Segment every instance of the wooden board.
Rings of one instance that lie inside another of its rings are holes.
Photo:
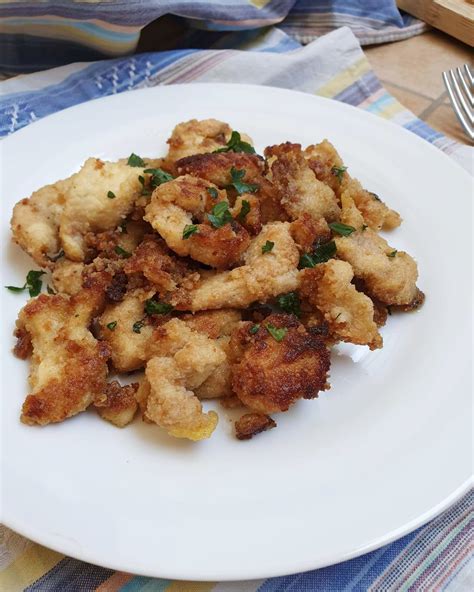
[[[462,41],[473,47],[474,45],[474,0],[397,0],[398,7],[412,15]]]

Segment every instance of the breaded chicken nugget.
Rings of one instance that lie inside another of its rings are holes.
[[[216,210],[212,209],[220,203],[227,204],[225,191],[219,192],[215,186],[204,180],[188,175],[184,175],[158,187],[153,193],[150,203],[146,208],[145,218],[162,237],[168,246],[179,255],[188,256],[205,264],[218,268],[225,268],[239,261],[250,240],[248,232],[229,216],[229,220],[215,220],[214,226],[211,226],[209,217],[205,214]],[[193,224],[193,218],[202,223]],[[223,206],[228,211],[228,205]]]
[[[306,213],[316,220],[323,217],[328,221],[338,220],[340,212],[336,197],[331,187],[318,180],[305,158],[299,144],[286,143],[265,148],[265,154],[269,163],[269,178],[277,189],[281,202],[291,219],[296,219]]]
[[[52,273],[52,284],[55,291],[64,294],[75,295],[81,291],[83,282],[83,272],[86,267],[85,263],[76,262],[66,259],[61,259],[55,263]]]
[[[135,395],[138,388],[138,383],[133,383],[122,387],[118,381],[112,381],[106,385],[105,392],[94,399],[94,406],[101,417],[118,427],[124,427],[132,421],[138,408],[138,404]]]
[[[285,411],[299,398],[311,399],[317,397],[319,391],[327,388],[327,375],[330,365],[330,357],[329,352],[320,336],[313,334],[302,325],[295,316],[272,314],[259,325],[248,322],[242,323],[232,336],[232,344],[235,357],[240,360],[232,365],[232,386],[235,393],[244,404],[254,411],[266,414]]]
[[[229,307],[236,308],[244,308],[256,301],[264,301],[279,294],[289,292],[297,288],[298,282],[298,273],[299,251],[290,233],[290,224],[283,222],[273,222],[264,226],[260,234],[253,239],[244,255],[245,264],[230,271],[202,274],[202,280],[187,295],[185,299],[175,303],[178,309],[194,311]]]
[[[371,349],[382,348],[382,340],[374,320],[374,307],[372,301],[365,294],[358,292],[351,282],[354,274],[350,265],[344,261],[330,260],[311,269],[303,269],[300,274],[300,293],[304,297],[323,314],[332,335],[338,339],[360,345],[368,345]]]
[[[71,298],[61,295],[49,295],[43,294],[29,301],[20,312],[17,324],[30,335],[33,351],[29,380],[32,388],[32,393],[27,396],[23,405],[21,419],[22,423],[43,425],[53,422],[59,422],[86,409],[96,397],[103,393],[106,386],[108,350],[107,344],[95,340],[88,328],[92,318],[100,312],[104,302],[104,288],[97,282]]]

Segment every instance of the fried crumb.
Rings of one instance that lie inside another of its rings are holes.
[[[275,421],[270,417],[261,413],[249,413],[244,415],[238,420],[235,423],[235,430],[237,439],[242,440],[247,440],[260,433],[276,427],[277,425]]]

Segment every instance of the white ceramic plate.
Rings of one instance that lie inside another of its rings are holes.
[[[163,155],[166,140],[175,123],[192,118],[216,117],[253,136],[257,148],[287,140],[309,144],[328,137],[340,151],[352,174],[404,215],[404,224],[391,235],[390,244],[413,254],[419,262],[419,286],[428,294],[424,307],[417,313],[392,316],[383,331],[385,347],[375,353],[358,347],[341,347],[333,357],[330,389],[314,401],[300,401],[289,413],[277,416],[278,428],[245,443],[234,440],[230,418],[224,413],[212,439],[195,444],[169,438],[157,428],[138,421],[121,431],[87,412],[56,426],[30,428],[19,423],[19,411],[27,389],[28,364],[12,357],[14,319],[27,297],[2,290],[2,393],[3,413],[2,434],[3,520],[11,528],[40,543],[71,556],[116,569],[146,575],[195,580],[245,579],[297,572],[345,560],[388,543],[424,523],[456,500],[468,488],[471,471],[470,344],[471,182],[469,176],[441,152],[409,132],[356,108],[301,93],[262,87],[204,84],[161,87],[125,93],[80,105],[35,123],[4,141],[1,235],[3,284],[21,285],[32,262],[11,243],[8,222],[14,203],[41,186],[72,174],[89,155],[112,159],[135,153],[147,156]]]

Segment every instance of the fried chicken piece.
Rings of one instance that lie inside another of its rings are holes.
[[[194,392],[199,399],[211,399],[215,398],[228,397],[232,395],[231,374],[231,366],[230,359],[231,355],[230,340],[230,336],[223,336],[216,339],[216,344],[226,356],[224,360],[200,386],[196,388]]]
[[[86,409],[98,395],[105,391],[107,372],[107,360],[109,356],[108,345],[95,339],[88,328],[92,318],[100,312],[104,302],[104,287],[98,283],[90,282],[90,286],[73,297],[43,294],[29,301],[20,312],[18,326],[30,335],[33,351],[29,381],[32,388],[23,405],[21,419],[22,423],[43,425],[53,422],[59,422]]]
[[[260,234],[253,239],[244,255],[245,264],[232,270],[218,273],[210,272],[203,274],[200,282],[187,294],[187,298],[174,303],[178,309],[194,311],[229,307],[236,308],[245,308],[254,301],[264,301],[279,294],[290,292],[298,287],[298,274],[297,267],[299,260],[299,251],[291,236],[289,223],[281,222],[273,222],[264,226]],[[268,242],[273,243],[272,251],[262,252],[262,247]]]
[[[218,310],[201,311],[193,314],[185,314],[180,318],[191,329],[204,334],[213,339],[217,339],[224,336],[230,336],[232,332],[241,320],[241,310],[227,309],[223,308]]]
[[[255,195],[246,193],[237,197],[233,207],[230,211],[233,217],[253,236],[257,235],[261,230],[262,226],[261,203],[260,199]]]
[[[167,247],[164,241],[155,235],[147,235],[142,242],[133,253],[132,256],[125,261],[123,269],[126,275],[141,274],[151,283],[158,293],[162,294],[176,290],[181,285],[187,288],[192,287],[193,283],[199,279],[199,275],[195,273],[187,262],[180,259]]]
[[[304,150],[304,155],[308,162],[308,164],[318,179],[330,187],[334,192],[339,200],[340,199],[341,189],[341,182],[338,177],[337,173],[340,169],[339,176],[343,177],[348,174],[344,169],[344,164],[342,159],[333,145],[325,138],[321,143],[309,146]]]
[[[149,289],[137,289],[127,294],[121,302],[108,304],[99,320],[99,334],[101,339],[108,344],[111,352],[111,360],[115,369],[120,372],[129,372],[143,367],[149,357],[147,352],[155,327],[146,316],[144,311],[145,301],[153,297],[155,292]],[[162,317],[161,322],[166,322],[170,316]],[[136,322],[141,326],[137,327]]]
[[[42,267],[50,267],[54,264],[51,259],[60,252],[59,231],[59,219],[69,190],[70,178],[46,186],[36,191],[28,198],[24,198],[15,205],[11,221],[11,227],[14,241]]]
[[[405,252],[399,251],[388,245],[386,241],[370,228],[359,230],[348,236],[335,238],[338,257],[351,264],[356,277],[364,280],[368,294],[385,304],[392,305],[405,305],[411,303],[415,298],[418,291],[416,284],[418,274],[417,265],[413,258]]]
[[[344,261],[330,260],[311,269],[303,269],[300,274],[300,292],[309,302],[323,314],[332,335],[340,340],[360,345],[368,345],[370,349],[382,348],[382,340],[374,320],[374,307],[372,301],[365,294],[358,292],[351,282],[354,274],[350,265]]]
[[[248,233],[241,225],[234,221],[217,228],[212,227],[205,215],[218,203],[226,200],[225,191],[219,192],[215,186],[204,180],[186,174],[160,186],[153,192],[151,200],[146,209],[145,218],[162,237],[168,246],[180,256],[188,256],[207,265],[218,268],[226,268],[239,261],[250,240]],[[193,224],[193,217],[202,223],[196,224],[192,233],[186,236],[185,229]],[[217,191],[217,198],[213,198],[208,189]]]
[[[327,375],[330,365],[330,357],[329,352],[320,336],[311,333],[292,315],[272,314],[255,331],[253,323],[245,322],[234,332],[232,339],[235,358],[241,360],[232,365],[232,388],[241,401],[252,410],[265,414],[276,412],[287,411],[291,404],[300,398],[311,399],[317,397],[319,391],[327,388]]]
[[[306,213],[291,223],[290,230],[292,236],[299,249],[303,252],[309,252],[313,249],[314,245],[318,245],[327,242],[331,239],[331,231],[325,219],[323,218],[316,220]]]
[[[95,398],[94,402],[94,406],[101,417],[106,420],[119,427],[124,427],[132,421],[138,408],[138,404],[136,399],[135,394],[138,389],[138,383],[133,383],[122,387],[118,381],[113,381],[105,386],[104,393]]]
[[[60,259],[55,264],[52,273],[52,286],[57,293],[64,294],[73,295],[77,294],[81,291],[83,283],[83,272],[85,268],[85,264],[80,262],[75,262],[68,259]]]
[[[262,174],[264,165],[264,161],[262,157],[255,154],[228,152],[224,153],[196,154],[182,159],[176,162],[176,168],[180,176],[181,175],[189,174],[206,180],[221,188],[225,188],[233,183],[231,172],[232,169],[245,171],[242,181],[246,183],[251,183],[256,181]]]
[[[260,413],[249,413],[244,415],[238,420],[235,423],[236,438],[240,440],[247,440],[262,432],[276,427],[276,423],[270,416]]]
[[[269,171],[270,179],[277,189],[281,202],[291,219],[294,220],[306,213],[316,220],[322,217],[331,222],[339,218],[340,211],[334,191],[326,184],[318,180],[306,160],[299,144],[286,143],[265,148],[265,156],[270,160]]]
[[[193,119],[176,125],[170,137],[167,141],[169,145],[169,150],[166,160],[169,165],[173,165],[178,160],[191,155],[211,152],[224,146],[230,138],[232,130],[228,124],[214,119],[200,120]]]

